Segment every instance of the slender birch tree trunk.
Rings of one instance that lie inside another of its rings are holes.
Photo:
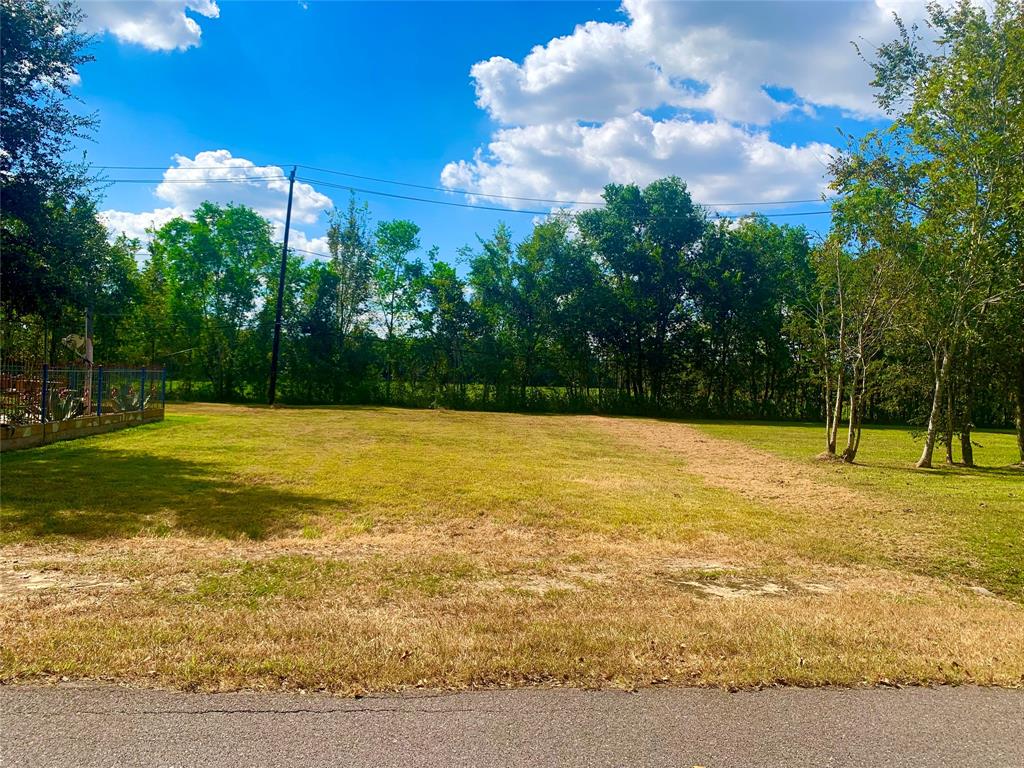
[[[949,346],[945,346],[941,356],[941,365],[938,364],[938,354],[933,361],[933,367],[935,371],[935,381],[932,402],[922,455],[916,465],[919,468],[931,468],[935,442],[938,431],[943,399],[948,378],[952,355]]]
[[[837,340],[837,351],[839,363],[835,396],[835,405],[832,416],[832,422],[829,428],[827,447],[828,454],[834,456],[836,452],[838,429],[842,419],[843,402],[845,386],[846,338],[846,320],[842,286],[842,279],[837,257],[836,271],[837,277],[839,308],[839,324]]]
[[[859,356],[854,368],[850,394],[850,407],[847,444],[842,454],[843,462],[854,463],[860,442],[866,385],[867,364],[863,356]]]
[[[822,368],[824,375],[824,392],[825,414],[826,446],[826,453],[830,444],[832,417],[831,379],[830,373],[828,370],[827,365],[823,365]]]
[[[848,426],[847,444],[842,453],[841,457],[844,462],[853,463],[855,458],[855,451],[854,447],[856,440],[857,424],[858,420],[859,406],[858,388],[855,380],[850,389],[849,403]]]
[[[1024,356],[1021,356],[1017,372],[1015,407],[1015,418],[1020,464],[1024,467]]]
[[[830,345],[823,301],[819,301],[817,308],[817,316],[820,327],[821,341],[821,371],[823,376],[824,388],[825,422],[826,453],[834,453],[834,445],[831,440],[833,405],[831,385],[832,377],[829,362]]]
[[[953,447],[954,429],[954,388],[949,382],[946,387],[946,397],[945,430],[944,438],[945,444],[945,459],[947,465],[954,465]]]
[[[835,455],[837,443],[838,431],[842,418],[845,388],[845,365],[841,363],[837,378],[835,396],[835,401],[832,413],[832,420],[828,430],[827,451],[830,455]]]
[[[973,410],[974,388],[973,382],[974,370],[973,352],[969,349],[965,356],[966,368],[963,391],[964,401],[960,438],[962,459],[964,466],[975,467],[971,434],[973,427]]]

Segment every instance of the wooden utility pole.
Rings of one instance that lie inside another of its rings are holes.
[[[293,167],[289,179],[289,190],[282,253],[277,294],[277,301],[269,385],[268,401],[271,406],[275,404],[277,376],[279,364],[280,344],[282,326],[283,306],[288,254],[288,245],[292,205],[296,168]]]

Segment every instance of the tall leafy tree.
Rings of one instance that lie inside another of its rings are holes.
[[[471,291],[471,303],[479,322],[480,338],[477,345],[477,367],[483,378],[483,401],[488,402],[493,387],[498,403],[507,406],[511,399],[508,393],[514,378],[514,288],[513,265],[515,250],[511,230],[502,222],[489,239],[480,238],[480,249],[476,254],[465,248],[461,255],[470,261],[468,285]]]
[[[915,29],[899,24],[899,38],[878,48],[872,62],[877,103],[893,117],[892,127],[859,143],[834,167],[837,188],[841,191],[852,185],[874,185],[914,210],[922,246],[915,268],[920,280],[909,318],[928,346],[932,360],[932,390],[923,449],[917,466],[930,467],[944,409],[953,408],[946,395],[956,368],[971,365],[980,327],[993,304],[1005,301],[1021,289],[1020,276],[1004,244],[1012,240],[1013,217],[1005,215],[1011,188],[1018,187],[1020,134],[1024,129],[1020,89],[1024,50],[1021,44],[1022,4],[1010,0],[996,0],[991,11],[963,0],[948,8],[929,6],[929,23],[936,35],[935,46],[926,46]],[[965,404],[968,414],[961,425],[970,440],[970,403]]]
[[[155,233],[150,248],[153,259],[168,265],[171,281],[171,312],[176,324],[187,338],[195,342],[197,348],[191,359],[197,362],[212,383],[215,397],[222,399],[238,396],[245,357],[256,340],[255,328],[260,301],[273,303],[268,287],[275,278],[276,249],[271,239],[270,224],[251,209],[243,206],[204,203],[194,212],[192,221],[179,218],[168,222]]]
[[[542,290],[537,300],[546,304],[539,312],[548,324],[549,361],[573,401],[585,408],[591,384],[597,384],[601,393],[597,357],[595,353],[595,329],[601,322],[602,308],[606,303],[598,268],[578,241],[568,236],[573,222],[567,217],[559,216],[538,224],[522,247],[524,260],[542,264]]]
[[[338,333],[337,300],[340,289],[340,279],[334,267],[317,260],[302,268],[302,277],[298,299],[300,307],[291,331],[296,336],[294,362],[291,368],[295,378],[294,387],[297,396],[306,402],[331,402],[340,398],[341,390],[340,385],[344,362],[341,358],[342,340]]]
[[[395,370],[396,348],[396,334],[405,331],[415,312],[419,277],[422,273],[422,263],[410,258],[420,247],[418,226],[409,220],[392,220],[379,223],[374,232],[376,262],[374,280],[374,305],[385,335],[386,370],[385,377],[386,397],[390,399]]]
[[[84,164],[69,161],[67,155],[74,139],[88,136],[96,124],[95,116],[81,113],[72,107],[76,99],[71,89],[80,66],[92,59],[88,51],[90,38],[76,30],[83,14],[68,0],[52,3],[47,0],[1,0],[0,5],[0,161],[0,196],[4,200],[0,217],[0,246],[2,250],[3,306],[20,314],[43,312],[52,324],[61,309],[73,306],[81,309],[88,299],[76,278],[97,270],[97,263],[106,257],[101,243],[96,241],[95,206]]]
[[[335,314],[337,329],[342,341],[350,335],[365,318],[372,292],[374,272],[374,256],[368,226],[368,210],[365,205],[359,206],[353,194],[345,211],[334,209],[329,215],[327,238],[330,257],[330,267],[337,279],[334,283],[336,290]]]
[[[510,303],[512,353],[514,372],[519,384],[518,402],[524,407],[528,404],[528,387],[536,383],[539,370],[547,361],[556,344],[557,288],[556,275],[567,244],[565,222],[557,218],[537,225],[529,238],[518,245],[510,269],[511,284],[509,297]]]
[[[455,404],[466,404],[468,372],[467,357],[478,335],[479,322],[467,298],[468,286],[451,265],[433,258],[420,284],[422,291],[422,302],[418,312],[418,331],[429,340],[433,381],[442,396],[449,387],[454,386],[456,390]],[[436,394],[431,404],[438,403]]]
[[[635,399],[661,403],[672,364],[672,343],[684,319],[683,300],[686,295],[690,261],[704,232],[705,218],[699,206],[694,204],[684,183],[676,177],[657,180],[643,189],[633,185],[608,185],[604,192],[605,207],[580,213],[577,222],[581,239],[592,255],[608,288],[608,323],[604,330],[605,343],[613,348],[624,373],[626,387]]]
[[[842,189],[844,194],[834,205],[833,230],[819,252],[817,275],[822,311],[824,354],[828,367],[825,382],[827,434],[827,454],[835,454],[837,437],[844,410],[844,397],[848,403],[847,445],[840,454],[845,461],[853,463],[859,448],[865,405],[874,384],[872,376],[888,334],[893,330],[918,277],[913,266],[919,259],[918,229],[904,205],[887,190],[850,180]]]
[[[698,256],[691,265],[689,305],[693,314],[689,342],[693,347],[691,361],[702,379],[704,408],[707,412],[776,415],[779,391],[792,384],[786,379],[791,373],[792,358],[786,326],[806,293],[811,279],[807,234],[802,229],[776,226],[763,217],[750,217],[738,222],[722,221],[706,229]]]

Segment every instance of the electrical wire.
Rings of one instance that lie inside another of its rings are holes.
[[[463,203],[425,198],[356,187],[304,177],[295,177],[299,180],[308,183],[314,183],[324,187],[346,190],[359,193],[409,201],[422,202],[455,207],[502,212],[507,212],[547,216],[551,211],[519,209]]]
[[[289,246],[289,251],[293,251],[299,253],[322,258],[326,257],[326,254],[311,251],[293,247]]]
[[[366,195],[374,195],[394,199],[468,209],[539,216],[551,216],[551,210],[522,209],[494,206],[489,206],[432,199],[368,189],[346,185],[305,177],[296,177],[296,180],[328,188],[345,190]],[[215,183],[242,183],[254,180],[273,180],[286,179],[285,175],[284,176],[246,177],[234,179],[176,179],[164,180],[142,179],[107,179],[102,181],[109,183],[192,183],[198,184]],[[764,213],[755,211],[731,216],[716,213],[715,217],[721,219],[737,219],[757,215],[768,218],[819,215],[831,214],[830,210],[777,213]]]
[[[587,201],[554,199],[496,194],[477,191],[427,185],[388,179],[311,166],[298,163],[298,167],[317,172],[326,173],[363,180],[402,186],[419,189],[459,194],[469,196],[530,202],[540,202],[564,205],[592,205],[599,206],[604,205],[604,201]]]
[[[248,176],[232,178],[175,179],[97,179],[98,183],[149,183],[153,184],[174,183],[192,183],[196,184],[217,183],[237,183],[250,181],[273,180],[287,180],[289,177],[282,175],[275,176]]]
[[[290,165],[312,171],[376,182],[432,191],[451,193],[483,198],[549,203],[557,205],[579,205],[602,206],[605,201],[569,200],[496,194],[482,191],[435,186],[365,175],[299,163],[295,164],[286,163],[248,166],[237,170],[272,168],[279,168]],[[700,203],[703,207],[714,208],[778,205],[807,204],[828,202],[817,198],[803,198],[787,200],[725,202]],[[111,170],[169,170],[164,166],[112,166],[92,166],[98,169]],[[226,166],[190,166],[179,170],[223,170]],[[325,186],[331,183],[321,180],[312,180]],[[346,189],[356,189],[345,185],[341,186]],[[287,178],[286,176],[265,178]],[[511,210],[502,208],[497,210]]]
[[[364,194],[381,196],[391,198],[442,205],[483,210],[545,216],[550,215],[551,211],[475,205],[474,204],[435,200],[413,196],[390,193],[328,182],[322,180],[305,177],[296,180],[317,184],[324,187],[341,189]],[[813,212],[799,212],[775,214],[759,214],[767,217],[829,214],[832,211],[815,211]],[[719,215],[719,218],[742,218],[751,214],[744,214],[739,216],[731,217]]]
[[[601,206],[605,205],[605,201],[568,200],[508,195],[448,187],[440,187],[368,176],[330,169],[316,167],[298,163],[299,168],[353,178],[420,189],[460,194],[468,196],[497,199],[503,199],[530,202],[540,202],[564,205],[584,205]],[[808,203],[822,203],[820,198],[802,199],[756,202],[700,203],[704,207],[726,207],[760,205],[782,205]]]
[[[177,170],[222,170],[226,169],[239,170],[248,170],[270,168],[281,168],[281,165],[271,164],[265,165],[237,166],[188,166],[172,168],[165,166],[102,165],[93,165],[89,167],[102,170],[156,170],[160,171]],[[295,165],[293,164],[283,164],[286,165]]]

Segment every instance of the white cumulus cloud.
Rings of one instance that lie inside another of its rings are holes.
[[[134,0],[127,2],[116,0],[86,0],[80,5],[86,16],[82,26],[89,32],[108,32],[121,42],[141,45],[150,50],[184,50],[200,45],[202,30],[197,20],[188,12],[213,20],[219,16],[219,8],[214,0]]]
[[[637,112],[593,126],[565,123],[499,129],[485,152],[479,152],[474,160],[449,163],[442,172],[442,183],[451,188],[472,188],[486,195],[548,198],[589,201],[598,200],[605,183],[647,183],[672,173],[686,180],[695,199],[703,203],[750,202],[784,199],[816,199],[824,190],[823,169],[832,147],[820,143],[784,146],[770,140],[767,134],[720,121],[703,122],[682,118],[658,121]],[[518,207],[537,206],[523,201]]]
[[[146,241],[150,239],[147,229],[158,229],[169,221],[183,214],[177,208],[159,208],[153,210],[139,213],[114,210],[102,211],[99,215],[113,238],[123,234],[132,239]]]
[[[622,9],[628,20],[615,24],[591,22],[577,26],[572,34],[535,46],[520,64],[500,56],[477,63],[471,69],[479,104],[501,123],[521,125],[566,120],[598,121],[664,105],[710,112],[715,118],[764,125],[799,106],[783,98],[773,98],[765,89],[785,89],[796,94],[799,102],[836,107],[858,114],[875,114],[868,83],[870,72],[857,58],[852,43],[880,42],[893,37],[892,11],[913,22],[922,16],[922,2],[756,2],[661,2],[657,0],[623,0]]]
[[[178,209],[190,211],[205,201],[243,204],[253,208],[271,221],[285,221],[289,183],[284,170],[278,166],[258,166],[248,159],[233,156],[228,149],[201,151],[192,158],[181,155],[174,155],[174,165],[164,172],[163,180],[156,189],[155,194]],[[331,207],[331,200],[306,183],[295,182],[292,214],[293,220],[310,224],[316,222],[324,210]]]
[[[201,203],[208,201],[224,205],[231,203],[249,206],[272,223],[275,238],[283,238],[289,183],[284,170],[278,166],[258,166],[248,159],[234,156],[226,148],[199,152],[193,158],[175,154],[172,165],[163,173],[163,180],[155,187],[154,194],[167,205],[149,211],[137,212],[106,210],[100,214],[113,238],[124,233],[145,243],[150,239],[147,229],[158,228],[175,217],[189,217]],[[296,224],[316,225],[332,204],[332,200],[308,184],[296,181],[294,189],[289,246],[323,256],[327,254],[326,237],[308,237]]]
[[[857,55],[852,43],[870,47],[894,37],[893,10],[910,23],[922,19],[922,0],[861,2],[659,2],[655,0],[621,0],[622,22],[586,22],[568,35],[538,44],[519,62],[500,56],[481,61],[470,68],[478,103],[499,124],[486,147],[479,148],[472,159],[449,162],[441,172],[441,183],[450,189],[470,187],[488,195],[594,200],[607,182],[646,182],[672,173],[685,179],[698,200],[713,202],[815,198],[823,190],[824,167],[833,148],[824,142],[789,145],[773,142],[765,128],[794,116],[813,119],[818,108],[835,108],[857,118],[878,116],[869,85],[871,71]]]
[[[471,69],[479,104],[500,122],[514,124],[549,122],[567,119],[598,121],[647,105],[656,105],[673,99],[676,92],[647,52],[631,43],[625,25],[590,22],[576,28],[574,33],[535,47],[521,65],[501,56],[476,63]]]

